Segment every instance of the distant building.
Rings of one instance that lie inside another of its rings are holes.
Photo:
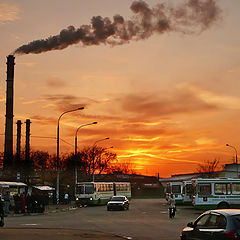
[[[160,181],[165,188],[168,182],[176,182],[190,180],[196,178],[208,178],[212,177],[216,178],[218,177],[235,178],[239,178],[240,174],[240,164],[233,163],[231,164],[225,164],[224,169],[223,171],[209,172],[201,173],[197,173],[179,174],[175,174],[168,178],[159,178],[159,183]]]

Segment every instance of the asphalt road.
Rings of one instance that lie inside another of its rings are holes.
[[[87,207],[65,212],[61,212],[35,216],[21,216],[7,217],[5,220],[6,225],[4,231],[8,228],[14,228],[23,229],[25,233],[21,233],[22,235],[26,234],[28,229],[38,229],[37,233],[42,233],[48,229],[65,229],[66,231],[72,229],[85,231],[83,232],[91,234],[98,232],[123,236],[127,239],[146,240],[174,240],[179,239],[181,229],[189,222],[196,218],[201,212],[193,209],[192,207],[178,206],[175,219],[168,219],[168,207],[164,199],[133,199],[130,203],[130,211],[107,211],[105,206]],[[14,231],[14,229],[8,229],[8,231]],[[67,235],[64,239],[68,240]]]

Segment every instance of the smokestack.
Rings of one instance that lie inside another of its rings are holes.
[[[24,168],[25,174],[24,173],[25,177],[25,178],[27,185],[29,185],[30,179],[31,164],[30,159],[30,123],[31,125],[30,119],[26,119],[26,138],[25,143],[26,141],[25,150],[25,170]]]
[[[16,166],[20,166],[21,158],[21,127],[22,123],[21,120],[18,120],[17,123],[17,141],[16,156]]]
[[[25,148],[25,161],[28,168],[30,164],[30,123],[31,125],[30,119],[26,119],[26,138],[25,145],[26,143]]]
[[[10,56],[7,56],[7,82],[6,103],[6,110],[5,131],[5,135],[4,156],[4,164],[3,162],[4,169],[7,168],[11,167],[13,163],[13,107],[14,79],[14,65],[15,65],[14,61],[15,57],[12,55],[8,55]]]

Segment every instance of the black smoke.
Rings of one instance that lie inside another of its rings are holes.
[[[180,5],[173,7],[165,3],[158,4],[152,8],[145,2],[141,0],[133,2],[130,8],[134,14],[130,20],[125,20],[121,15],[115,15],[112,20],[107,17],[96,16],[91,19],[91,24],[87,25],[83,25],[78,28],[71,26],[61,31],[59,35],[49,37],[44,39],[33,41],[16,49],[13,53],[18,54],[40,53],[53,50],[60,50],[66,48],[71,45],[80,43],[83,46],[106,44],[113,46],[127,43],[132,40],[136,41],[146,39],[155,33],[164,34],[162,33],[174,31],[189,34],[194,33],[198,33],[207,29],[219,19],[221,11],[217,5],[215,0],[188,0]]]

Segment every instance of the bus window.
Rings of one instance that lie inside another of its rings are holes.
[[[181,193],[181,186],[179,185],[172,185],[172,193],[176,194],[177,193]]]
[[[85,185],[85,193],[88,194],[93,194],[94,192],[94,190],[93,185]]]
[[[235,195],[240,195],[240,183],[232,183],[232,194]]]
[[[211,184],[209,183],[205,183],[207,184],[199,184],[198,189],[198,194],[201,195],[211,195]]]
[[[215,194],[218,195],[224,195],[231,194],[230,185],[230,183],[215,183],[214,188],[215,186]]]
[[[84,186],[82,185],[78,185],[76,190],[77,194],[84,194]]]

